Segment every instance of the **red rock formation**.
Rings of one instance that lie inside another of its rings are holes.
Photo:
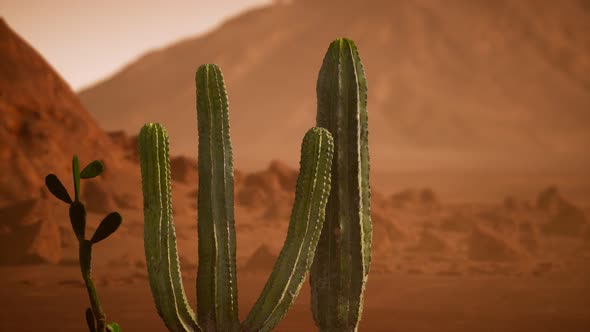
[[[74,153],[80,157],[81,168],[96,158],[105,161],[106,170],[100,181],[111,178],[121,166],[122,151],[97,124],[81,104],[77,96],[64,81],[39,54],[12,30],[4,20],[0,18],[0,162],[2,170],[0,174],[0,202],[3,206],[0,219],[0,264],[14,264],[44,262],[57,263],[61,256],[61,238],[58,223],[65,220],[68,228],[67,207],[46,193],[44,179],[49,172],[57,174],[72,196],[71,161]],[[102,195],[96,202],[96,193],[91,184],[84,183],[82,188],[91,191],[93,201],[99,204],[92,209],[107,210],[112,208],[105,190],[99,190]],[[54,212],[61,213],[56,219]]]
[[[137,135],[131,136],[127,135],[124,131],[117,131],[115,132],[109,132],[108,134],[112,141],[118,146],[122,148],[124,152],[125,158],[135,163],[139,163],[138,137]]]
[[[295,192],[295,185],[297,177],[297,172],[279,161],[273,161],[266,170],[248,174],[244,178],[240,187],[236,192],[236,203],[252,208],[266,208],[265,218],[269,219],[284,217],[289,215]]]
[[[277,259],[277,255],[266,245],[262,245],[254,252],[248,260],[243,266],[242,269],[249,272],[263,272],[272,271],[272,270]]]
[[[541,229],[544,234],[556,236],[577,236],[581,235],[583,228],[587,222],[586,217],[583,211],[575,205],[563,198],[556,187],[549,187],[541,192],[538,196],[537,201],[537,208],[545,213],[548,217],[549,221],[542,225]]]
[[[176,157],[172,157],[170,161],[171,175],[172,180],[178,181],[187,184],[198,185],[198,164],[196,160],[183,156],[178,156]]]
[[[522,257],[522,250],[515,244],[506,239],[504,239],[502,235],[486,227],[478,225],[474,227],[467,239],[467,252],[468,258],[475,261],[492,262],[514,261]]]
[[[59,228],[50,207],[52,203],[43,198],[24,200],[4,206],[0,210],[0,223],[1,227],[0,236],[0,265],[13,265],[37,263],[58,263],[61,258],[61,237]]]
[[[0,201],[8,202],[38,197],[40,188],[44,186],[44,178],[47,173],[55,172],[68,187],[72,155],[77,153],[83,166],[94,159],[103,159],[109,168],[116,168],[119,151],[81,104],[77,96],[64,81],[37,52],[13,31],[9,27],[4,20],[0,19],[0,162],[2,169],[0,176]]]

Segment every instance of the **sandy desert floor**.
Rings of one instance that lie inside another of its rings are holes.
[[[497,277],[425,276],[402,273],[394,273],[387,275],[371,276],[367,289],[366,304],[360,331],[414,331],[418,332],[439,331],[484,331],[587,332],[590,328],[590,275],[556,275],[540,277]],[[2,307],[0,311],[0,331],[85,331],[83,312],[87,305],[86,295],[76,267],[37,266],[4,268],[0,269]],[[120,276],[104,279],[99,278],[99,289],[103,305],[109,318],[120,323],[125,331],[164,331],[165,327],[156,312],[145,276],[121,267],[116,273]],[[309,289],[306,284],[296,303],[276,331],[316,331],[309,308]],[[266,279],[266,273],[243,274],[239,281],[240,312],[243,318],[255,300]],[[186,278],[185,284],[190,300],[194,304],[194,278]]]
[[[438,206],[415,202],[414,191],[406,191],[387,197],[374,196],[373,259],[360,331],[425,332],[429,331],[468,332],[478,331],[535,332],[590,332],[590,251],[587,220],[573,212],[551,218],[551,213],[542,211],[542,207],[528,206],[543,203],[506,202],[502,205],[463,204]],[[0,265],[0,331],[86,331],[83,312],[89,304],[77,264],[77,251],[64,206],[54,202],[56,219],[65,221],[60,226],[62,246],[61,258],[59,264]],[[94,248],[93,276],[109,320],[118,321],[125,331],[165,331],[164,326],[157,313],[151,297],[143,255],[142,222],[141,211],[136,208],[120,209],[124,217],[123,226],[112,236]],[[236,211],[237,254],[240,315],[243,320],[262,289],[284,238],[290,206],[288,197],[282,197],[275,208],[247,207],[238,200]],[[196,211],[193,186],[175,182],[174,189],[175,219],[180,257],[187,295],[194,308],[197,264]],[[309,304],[309,289],[307,281],[295,304],[276,331],[315,331]],[[554,191],[549,197],[548,208],[567,209],[572,206]],[[92,232],[103,213],[90,212],[87,232]],[[569,228],[584,227],[581,234],[566,235]],[[563,228],[555,227],[555,220],[560,221]],[[575,224],[580,217],[585,224]]]

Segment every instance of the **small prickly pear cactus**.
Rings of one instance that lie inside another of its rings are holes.
[[[151,290],[159,313],[170,331],[247,331],[270,331],[276,326],[293,303],[311,266],[323,224],[326,204],[330,189],[330,177],[333,149],[332,135],[324,128],[312,128],[305,134],[301,150],[300,173],[297,181],[295,199],[285,243],[262,293],[244,322],[239,323],[235,256],[236,246],[233,204],[233,159],[230,139],[228,103],[222,73],[216,65],[202,65],[196,73],[198,130],[199,136],[199,177],[198,210],[199,264],[197,279],[197,311],[196,315],[187,303],[180,273],[172,215],[168,137],[166,131],[161,125],[148,123],[140,131],[139,140],[145,225],[144,242]]]
[[[356,331],[361,317],[364,291],[370,265],[372,229],[370,214],[369,161],[368,142],[367,86],[364,72],[358,52],[354,42],[348,39],[337,39],[330,45],[320,70],[317,85],[318,108],[317,113],[317,126],[327,128],[334,137],[335,151],[331,176],[332,182],[331,191],[326,209],[326,218],[310,273],[311,301],[314,320],[321,331]]]
[[[56,175],[52,174],[47,175],[45,179],[46,186],[55,197],[70,205],[69,212],[70,219],[74,232],[79,243],[79,260],[81,271],[89,296],[91,307],[86,310],[85,314],[88,327],[91,332],[120,332],[121,330],[117,323],[112,323],[106,324],[106,316],[101,306],[95,286],[91,277],[92,246],[97,243],[106,238],[118,229],[122,221],[121,215],[117,212],[113,212],[107,215],[101,222],[90,240],[85,238],[86,218],[86,210],[84,205],[80,200],[80,179],[88,179],[93,178],[101,174],[104,169],[104,165],[98,160],[93,161],[80,172],[78,158],[74,155],[72,163],[72,169],[75,195],[73,200],[62,183]]]

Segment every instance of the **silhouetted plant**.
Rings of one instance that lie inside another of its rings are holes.
[[[72,170],[74,186],[74,201],[71,197],[62,183],[56,175],[52,174],[47,175],[45,179],[46,186],[54,196],[69,205],[69,215],[71,224],[79,244],[79,262],[83,278],[88,292],[91,308],[87,308],[85,314],[88,327],[91,332],[117,332],[121,330],[118,324],[113,322],[106,324],[106,316],[101,306],[96,289],[91,277],[92,246],[97,243],[103,240],[116,231],[122,222],[122,218],[120,214],[116,212],[109,213],[101,222],[90,240],[85,239],[86,217],[86,210],[84,205],[80,200],[80,179],[91,179],[101,174],[104,169],[104,165],[98,160],[93,161],[80,172],[79,167],[78,158],[74,155],[72,162]]]

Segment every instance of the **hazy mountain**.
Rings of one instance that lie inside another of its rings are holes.
[[[0,201],[13,201],[38,197],[44,185],[44,178],[49,173],[56,173],[68,187],[71,182],[71,162],[73,154],[79,155],[82,166],[94,159],[103,159],[108,168],[118,168],[119,160],[118,155],[122,153],[121,149],[112,143],[109,137],[99,126],[93,117],[84,109],[77,96],[67,84],[39,54],[21,38],[0,18],[0,162],[2,166],[0,177]]]
[[[135,134],[146,121],[161,121],[170,129],[173,153],[196,155],[196,126],[194,72],[201,63],[217,63],[222,67],[228,88],[234,149],[237,167],[262,167],[272,158],[280,158],[294,165],[297,161],[300,141],[306,129],[315,123],[315,84],[321,61],[331,40],[343,36],[353,38],[359,46],[369,83],[370,136],[373,170],[443,169],[463,169],[580,171],[590,167],[587,145],[590,140],[590,8],[587,1],[487,0],[439,1],[409,1],[371,0],[362,2],[296,1],[253,10],[231,19],[210,33],[147,53],[112,77],[80,93],[82,102],[108,130],[123,129]]]
[[[64,81],[37,52],[20,37],[0,17],[0,251],[0,266],[27,263],[47,262],[58,263],[62,257],[62,248],[67,238],[62,234],[72,234],[67,219],[67,207],[49,195],[43,180],[48,173],[56,173],[71,192],[71,161],[74,154],[79,155],[82,166],[94,159],[100,159],[105,162],[109,175],[102,176],[113,181],[114,169],[120,168],[123,157],[123,149],[115,145],[81,104],[77,96]]]

